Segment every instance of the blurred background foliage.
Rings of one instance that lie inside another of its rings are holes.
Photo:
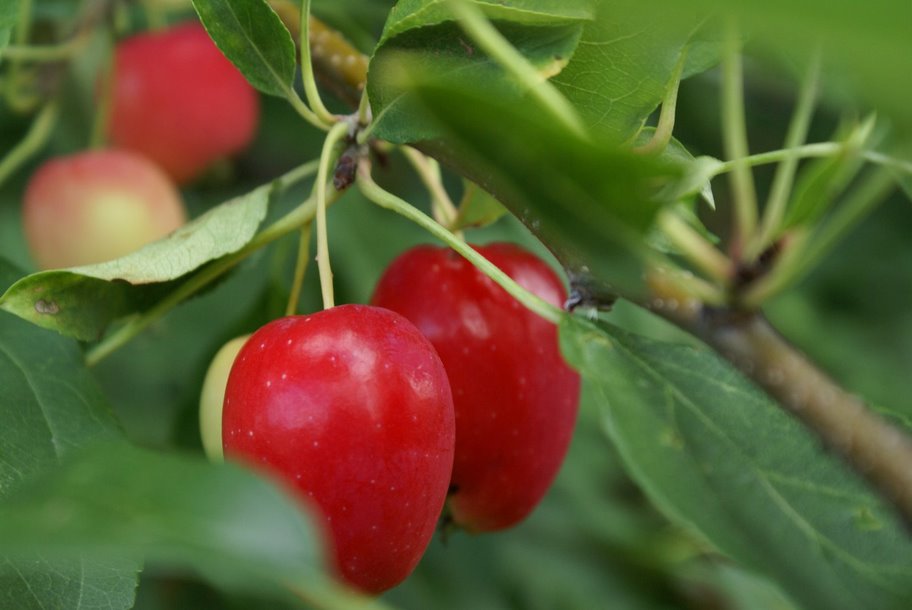
[[[542,609],[675,608],[749,610],[793,607],[773,584],[743,570],[661,516],[629,479],[603,432],[589,393],[585,393],[573,445],[554,488],[531,518],[510,532],[474,537],[459,532],[437,537],[412,578],[383,598],[402,608]],[[795,289],[771,302],[767,311],[775,326],[850,389],[877,404],[889,405],[912,420],[912,407],[905,384],[912,369],[912,206],[897,194],[857,227],[839,249]],[[256,254],[212,290],[185,303],[93,371],[132,441],[144,447],[201,453],[197,417],[198,396],[208,361],[223,343],[283,314],[297,245],[291,236]],[[337,302],[366,302],[383,268],[401,251],[428,238],[419,228],[368,203],[353,190],[328,214]],[[305,126],[284,101],[262,97],[262,122],[255,143],[243,155],[218,167],[184,192],[193,215],[319,155],[320,134]],[[33,270],[21,230],[20,205],[26,178],[43,158],[84,148],[92,114],[91,93],[80,89],[78,76],[69,75],[67,112],[45,151],[0,189],[0,256],[27,270]],[[761,63],[747,64],[748,127],[754,152],[780,147],[794,101],[795,83]],[[147,610],[182,608],[276,608],[276,604],[217,593],[192,575],[153,568],[142,574],[135,607]],[[711,70],[682,83],[675,134],[692,152],[722,157],[718,100],[718,72]],[[367,53],[378,37],[392,2],[380,0],[314,0],[314,11]],[[620,303],[607,318],[617,325],[649,336],[676,341],[692,340],[664,322],[627,303]],[[378,180],[392,191],[427,209],[426,193],[401,157],[393,152],[378,168]],[[468,232],[470,241],[518,241],[547,257],[549,253],[509,215],[490,227]],[[30,121],[0,107],[0,151],[10,148],[24,135]],[[813,122],[809,141],[829,139],[838,121],[835,108],[824,106]],[[305,283],[301,311],[320,309],[317,276],[312,267]],[[71,1],[37,2],[40,17],[57,18],[72,7]],[[710,228],[726,223],[726,189],[716,189],[719,215],[703,219]],[[757,171],[761,198],[770,181],[771,169]],[[282,205],[291,206],[305,196],[303,190],[287,194]],[[76,69],[89,71],[97,57],[88,54]],[[775,23],[772,16],[757,27]]]

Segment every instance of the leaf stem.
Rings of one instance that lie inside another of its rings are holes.
[[[59,61],[68,59],[84,48],[91,38],[91,31],[85,31],[60,44],[33,46],[16,44],[7,46],[3,51],[4,58],[19,61],[41,63]]]
[[[336,158],[336,147],[346,136],[349,128],[347,124],[342,121],[333,126],[325,140],[321,154],[319,167],[314,190],[317,204],[316,222],[317,234],[317,258],[324,310],[334,307],[334,296],[332,280],[332,273],[329,254],[328,237],[326,213],[327,189],[327,183],[329,179],[330,165]]]
[[[30,158],[42,148],[51,134],[58,118],[59,104],[55,99],[44,106],[33,121],[24,138],[6,154],[0,162],[0,185]]]
[[[297,259],[288,303],[286,308],[285,315],[288,316],[294,315],[297,311],[301,291],[304,279],[310,258],[311,228],[311,223],[307,223],[301,229],[299,239],[299,245]]]
[[[316,84],[311,55],[310,26],[310,0],[303,0],[300,12],[300,59],[303,84],[306,98],[315,115],[323,122],[330,125],[336,122],[337,118],[327,109],[322,100]]]
[[[560,308],[554,306],[528,291],[465,242],[430,217],[397,196],[383,189],[375,183],[370,174],[370,167],[368,161],[362,161],[358,168],[357,185],[366,198],[384,208],[395,212],[414,222],[445,243],[462,256],[526,307],[548,321],[557,324],[565,314]]]
[[[724,145],[726,156],[732,160],[731,186],[733,190],[734,216],[734,226],[732,248],[735,258],[740,259],[742,251],[752,236],[757,223],[757,203],[753,177],[749,167],[744,161],[749,155],[747,139],[744,100],[743,68],[740,52],[740,38],[738,29],[735,22],[731,21],[727,24],[722,65],[722,112]]]
[[[583,123],[575,109],[565,97],[538,71],[526,59],[490,22],[478,7],[463,0],[448,0],[448,6],[466,33],[478,46],[528,90],[535,99],[561,123],[579,136],[586,138],[587,134]]]
[[[732,271],[732,264],[730,260],[688,224],[676,213],[667,208],[661,212],[657,219],[658,226],[669,239],[693,265],[708,277],[723,285],[729,281]]]
[[[115,82],[115,56],[112,51],[105,59],[103,74],[101,79],[100,94],[93,120],[92,130],[90,136],[89,147],[95,149],[102,148],[107,140],[113,104]]]
[[[288,88],[285,93],[285,98],[302,118],[313,126],[320,130],[325,131],[329,129],[329,124],[326,123],[312,111],[293,88]]]
[[[770,194],[765,207],[759,231],[748,244],[745,255],[748,260],[752,260],[769,247],[780,229],[784,217],[789,195],[791,191],[798,165],[799,157],[795,154],[789,154],[781,161],[774,177]],[[785,148],[793,151],[804,142],[807,136],[819,86],[820,62],[820,54],[818,50],[813,57],[800,91],[795,111],[786,137]]]
[[[666,148],[672,137],[676,115],[676,105],[681,77],[686,62],[687,52],[686,46],[680,56],[672,74],[670,86],[662,103],[660,114],[656,127],[650,140],[642,145],[634,148],[634,152],[642,154],[657,154]]]

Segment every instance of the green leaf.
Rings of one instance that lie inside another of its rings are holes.
[[[594,324],[569,316],[560,329],[565,356],[603,396],[605,426],[636,480],[667,514],[695,528],[723,551],[748,567],[772,576],[794,598],[810,608],[846,609],[873,608],[901,610],[912,598],[912,543],[896,515],[834,456],[824,451],[815,437],[720,358],[708,350],[658,342],[631,335],[605,323]]]
[[[634,289],[642,285],[642,272],[639,255],[645,247],[644,238],[662,204],[655,196],[655,185],[672,181],[679,174],[679,169],[660,160],[618,149],[608,144],[584,138],[557,124],[542,119],[543,111],[531,101],[515,102],[491,98],[475,90],[454,90],[431,83],[417,88],[415,92],[426,115],[436,121],[442,139],[424,143],[421,147],[478,184],[501,202],[557,253],[564,263],[582,262],[595,274],[618,286]]]
[[[617,142],[627,141],[638,132],[646,119],[664,99],[676,66],[691,37],[706,17],[686,3],[662,7],[637,0],[604,0],[598,3],[596,18],[586,25],[579,45],[569,64],[553,81],[582,114],[589,127],[602,137]],[[712,60],[706,56],[712,49],[702,48],[699,62],[692,64],[691,70],[706,67]]]
[[[178,280],[212,261],[240,250],[253,238],[268,210],[272,185],[264,185],[247,194],[220,205],[182,227],[167,237],[122,258],[96,265],[35,273],[19,280],[0,297],[0,307],[36,324],[82,340],[96,340],[113,320],[150,306],[173,290]]]
[[[468,180],[463,180],[464,189],[462,198],[458,206],[458,213],[452,230],[459,230],[467,228],[474,228],[486,226],[494,222],[508,212],[505,207],[491,195],[474,183]]]
[[[437,136],[433,121],[422,113],[420,106],[410,94],[413,71],[432,73],[439,82],[458,89],[470,86],[486,90],[488,95],[506,100],[519,100],[524,94],[522,87],[507,76],[500,66],[479,49],[454,21],[445,0],[409,0],[397,4],[390,13],[380,42],[371,60],[368,84],[368,90],[375,119],[374,134],[390,142],[405,143],[428,139]],[[507,2],[474,2],[489,18],[494,19],[499,30],[545,78],[560,72],[577,46],[584,21],[592,17],[591,0],[556,2],[552,0],[514,0]]]
[[[319,536],[310,525],[302,505],[262,479],[231,464],[212,465],[201,459],[163,455],[121,444],[99,446],[74,457],[59,468],[33,480],[0,503],[0,553],[27,556],[37,554],[63,560],[75,557],[103,560],[140,555],[159,565],[192,569],[223,588],[291,599],[290,591],[307,592],[310,599],[323,601],[342,599],[323,572]]]
[[[101,392],[82,363],[82,354],[74,342],[0,312],[0,476],[0,498],[14,498],[21,487],[34,477],[57,466],[59,460],[78,448],[91,443],[119,439],[121,434]],[[21,560],[0,556],[0,607],[25,609],[54,607],[79,608],[132,608],[138,563],[129,561],[98,561],[79,558],[51,561],[46,558]],[[0,287],[21,274],[0,259]]]
[[[11,32],[17,21],[20,8],[21,0],[10,0],[3,2],[0,6],[0,64],[2,64],[3,55],[3,51],[9,42],[11,36]]]
[[[296,69],[296,57],[295,44],[288,30],[277,15],[265,0],[192,0],[193,5],[207,31],[221,51],[244,75],[253,86],[266,94],[282,97],[291,95]]]

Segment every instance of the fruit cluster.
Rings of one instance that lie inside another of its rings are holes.
[[[43,269],[83,265],[118,258],[166,235],[185,222],[186,213],[177,187],[196,178],[213,162],[241,151],[252,141],[258,120],[258,97],[241,73],[225,58],[199,23],[190,22],[160,32],[142,33],[123,40],[115,49],[112,82],[99,84],[99,95],[109,86],[108,149],[82,152],[49,160],[36,171],[29,182],[24,200],[23,220],[28,244],[36,264]]]
[[[454,524],[472,532],[494,531],[515,525],[535,508],[555,477],[569,445],[577,411],[580,381],[560,356],[555,326],[529,311],[469,263],[448,249],[426,246],[407,251],[389,266],[376,288],[371,305],[342,305],[312,315],[284,317],[225,347],[211,367],[201,413],[204,445],[217,456],[222,441],[225,454],[278,477],[321,516],[333,546],[337,573],[364,592],[377,593],[397,585],[412,572],[428,544],[442,511]],[[512,244],[493,244],[476,250],[530,291],[553,304],[560,305],[566,296],[560,280],[542,260]],[[226,388],[220,422],[221,396],[211,388]]]

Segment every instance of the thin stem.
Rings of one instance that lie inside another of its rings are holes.
[[[788,246],[793,255],[781,261],[768,276],[760,280],[744,294],[744,303],[750,307],[757,307],[799,279],[817,264],[860,219],[878,204],[885,199],[894,187],[893,177],[888,168],[878,168],[849,193],[845,200],[827,221],[813,234],[803,234]]]
[[[59,103],[55,100],[46,104],[33,121],[26,135],[16,146],[12,148],[0,162],[0,185],[30,158],[43,147],[52,132],[58,117]]]
[[[404,155],[415,169],[424,185],[428,190],[432,198],[435,221],[449,228],[458,216],[458,211],[442,184],[442,178],[439,165],[436,161],[427,157],[414,148],[406,146],[401,148]]]
[[[708,277],[721,284],[725,283],[730,279],[732,268],[732,262],[677,214],[670,210],[664,210],[659,216],[657,220],[659,227],[668,238],[681,252],[683,256]]]
[[[747,139],[744,103],[742,60],[740,54],[740,41],[738,29],[734,23],[730,22],[726,30],[725,51],[723,55],[722,108],[724,146],[727,158],[734,160],[731,181],[734,198],[734,227],[732,248],[736,258],[740,258],[741,252],[752,236],[757,222],[757,203],[753,177],[749,167],[743,161],[749,154]]]
[[[316,84],[311,56],[310,33],[310,0],[303,0],[300,12],[300,59],[304,89],[307,101],[317,117],[326,124],[334,124],[338,119],[325,107]]]
[[[633,149],[636,153],[645,154],[656,154],[665,149],[671,140],[676,116],[676,105],[681,77],[686,62],[687,48],[685,47],[681,54],[673,72],[671,83],[662,104],[658,122],[655,130],[649,141],[642,145]]]
[[[327,221],[326,217],[327,183],[329,179],[330,165],[336,158],[338,143],[347,135],[348,127],[343,121],[333,126],[326,138],[321,154],[320,163],[315,185],[315,193],[317,205],[316,223],[317,231],[317,258],[324,310],[334,307],[334,298],[328,241]]]
[[[759,231],[748,245],[745,258],[752,260],[767,248],[771,244],[780,228],[799,162],[799,156],[792,154],[784,158],[777,169],[772,185],[770,194],[765,207]],[[793,150],[805,141],[809,128],[819,85],[820,63],[820,55],[818,51],[813,58],[799,95],[795,111],[786,137],[785,148]]]
[[[307,223],[302,227],[300,232],[298,254],[288,303],[286,309],[285,315],[288,316],[294,315],[297,311],[300,295],[310,258],[311,228],[311,223]]]
[[[4,58],[26,62],[54,62],[68,59],[84,48],[91,38],[89,31],[85,31],[65,42],[59,44],[34,46],[20,45],[8,45],[3,52]]]
[[[362,92],[357,111],[359,126],[367,126],[372,120],[370,103],[369,101],[369,97],[366,90]]]
[[[714,174],[716,176],[733,171],[737,166],[742,165],[752,167],[779,162],[792,157],[799,159],[804,158],[812,158],[833,156],[841,152],[844,148],[844,143],[828,142],[808,144],[791,148],[785,148],[756,154],[741,158],[726,161],[719,165]]]
[[[912,162],[900,159],[875,151],[864,151],[861,156],[867,161],[897,170],[905,173],[912,174]]]
[[[525,306],[532,311],[550,322],[557,324],[565,314],[561,309],[552,305],[525,289],[469,245],[444,227],[422,212],[395,195],[383,189],[374,182],[370,174],[370,165],[364,160],[359,166],[357,184],[364,196],[378,205],[395,212],[411,220],[448,245]]]
[[[105,59],[104,71],[101,81],[100,94],[94,116],[89,146],[96,149],[104,147],[107,138],[113,104],[113,95],[115,84],[115,54],[111,51]]]
[[[582,137],[586,137],[585,127],[575,109],[565,97],[495,28],[480,9],[462,0],[449,0],[449,7],[463,29],[474,42],[531,93],[531,95],[559,121],[568,128]]]
[[[238,251],[212,262],[189,279],[151,309],[135,317],[108,336],[87,352],[86,361],[87,366],[93,366],[130,341],[141,332],[176,306],[218,278],[255,251],[312,221],[316,211],[316,201],[312,197],[253,237],[249,243]],[[309,162],[294,169],[269,184],[259,188],[281,192],[297,182],[314,173],[317,168],[317,163]]]
[[[285,98],[302,118],[313,126],[323,131],[328,130],[330,124],[325,122],[310,109],[293,89],[289,88],[286,92]]]

